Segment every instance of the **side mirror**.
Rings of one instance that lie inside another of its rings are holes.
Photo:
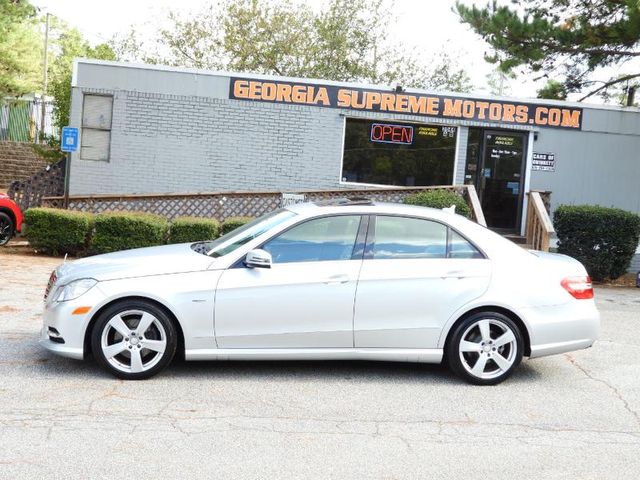
[[[272,262],[272,258],[271,254],[263,250],[259,249],[255,249],[248,252],[245,258],[244,263],[246,267],[251,268],[271,268]]]

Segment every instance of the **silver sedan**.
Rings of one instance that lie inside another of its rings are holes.
[[[124,251],[64,263],[53,272],[46,290],[42,345],[55,353],[81,360],[92,354],[98,363],[121,379],[143,379],[159,373],[178,354],[189,360],[323,360],[350,359],[436,363],[445,361],[456,374],[475,384],[495,384],[507,378],[525,356],[533,358],[590,347],[598,337],[599,321],[590,280],[582,264],[566,256],[525,250],[484,227],[448,211],[393,204],[380,204],[359,200],[345,200],[314,204],[301,204],[274,211],[216,240]]]

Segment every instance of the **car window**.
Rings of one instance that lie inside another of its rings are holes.
[[[295,216],[297,214],[285,209],[279,209],[256,219],[226,234],[211,242],[206,242],[206,246],[207,254],[212,257],[220,257],[228,254],[271,229]]]
[[[360,216],[345,215],[341,216],[325,217],[307,221],[290,229],[266,243],[262,248],[272,255],[273,263],[283,263],[340,260],[347,260],[351,259],[360,223]]]
[[[450,230],[449,245],[449,258],[462,259],[467,259],[484,258],[481,252],[463,237],[453,230]]]
[[[373,246],[373,259],[405,259],[428,258],[446,258],[447,248],[447,226],[433,221],[413,218],[392,216],[377,216],[375,226],[375,242]]]

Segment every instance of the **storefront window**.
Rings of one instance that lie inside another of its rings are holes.
[[[413,186],[448,185],[452,183],[455,154],[457,127],[387,122],[356,119],[346,119],[342,180],[348,182],[388,185]]]

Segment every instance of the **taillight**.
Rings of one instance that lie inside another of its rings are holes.
[[[592,299],[594,295],[591,278],[588,276],[579,276],[575,277],[568,277],[562,280],[561,283],[562,287],[576,299]]]

